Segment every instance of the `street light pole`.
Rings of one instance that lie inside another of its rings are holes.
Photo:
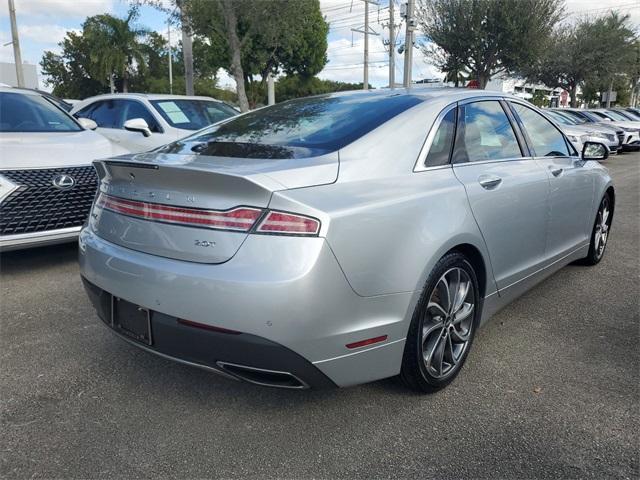
[[[18,87],[25,87],[23,71],[23,67],[20,48],[17,26],[15,9],[14,0],[8,0],[11,29],[15,65],[17,82]]]

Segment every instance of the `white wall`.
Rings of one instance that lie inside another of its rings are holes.
[[[10,63],[0,62],[0,82],[12,86],[17,86],[16,68],[14,63]],[[23,70],[25,83],[25,87],[30,88],[38,88],[38,82],[37,69],[35,65],[23,63]]]

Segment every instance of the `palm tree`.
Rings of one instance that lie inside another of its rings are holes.
[[[144,46],[138,40],[147,34],[146,30],[133,25],[133,21],[137,18],[137,8],[131,8],[125,20],[108,14],[98,15],[89,19],[84,27],[85,35],[92,48],[90,58],[97,76],[103,78],[108,77],[111,91],[115,92],[114,75],[118,75],[122,80],[122,92],[128,92],[130,73],[135,63],[140,70],[145,68]]]

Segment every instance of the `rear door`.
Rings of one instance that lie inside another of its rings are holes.
[[[519,130],[513,126],[514,120],[506,104],[497,99],[481,99],[460,103],[458,111],[458,126],[453,156],[453,167],[456,177],[464,184],[472,211],[486,242],[493,268],[498,289],[503,289],[534,273],[543,264],[546,239],[549,185],[547,173],[530,155]]]
[[[549,207],[550,209],[546,251],[545,255],[549,262],[566,255],[576,248],[588,242],[591,228],[590,226],[595,180],[591,170],[583,168],[585,163],[568,144],[564,136],[554,125],[538,112],[520,102],[509,102],[513,109],[537,162],[547,173],[550,184]]]

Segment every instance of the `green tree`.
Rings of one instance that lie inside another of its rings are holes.
[[[476,79],[480,88],[484,88],[491,78],[497,74],[516,72],[537,58],[547,38],[560,17],[564,5],[556,0],[418,0],[416,14],[418,24],[430,41],[423,49],[426,55],[431,58],[435,65],[449,72],[452,66],[458,70],[460,65],[470,72],[470,77]]]
[[[236,81],[239,105],[242,111],[248,110],[250,102],[254,104],[261,97],[268,74],[279,72],[311,76],[322,70],[327,60],[326,55],[328,26],[322,16],[318,0],[280,0],[276,2],[265,0],[189,0],[186,6],[194,32],[205,39],[213,48],[221,48],[224,52],[225,68]],[[254,77],[259,77],[259,82],[254,84]]]
[[[104,79],[93,78],[91,70],[91,47],[83,35],[70,31],[59,45],[62,51],[59,55],[47,50],[40,63],[45,79],[45,84],[52,87],[54,95],[64,98],[71,98],[82,99],[105,91]]]
[[[635,38],[632,30],[627,26],[628,16],[621,16],[614,12],[606,16],[595,19],[582,19],[572,27],[564,26],[553,33],[548,40],[540,56],[522,69],[522,73],[532,80],[541,82],[550,87],[561,87],[569,92],[572,106],[577,106],[577,90],[588,85],[590,89],[588,101],[592,101],[594,87],[604,92],[617,75],[626,71],[630,63],[634,51],[633,43]]]
[[[97,76],[101,75],[109,80],[111,92],[115,91],[114,75],[118,74],[122,80],[122,92],[128,92],[129,80],[135,65],[139,68],[145,68],[145,56],[140,40],[148,33],[146,29],[139,28],[133,24],[137,17],[138,13],[136,8],[131,8],[126,18],[121,19],[108,14],[97,15],[88,19],[84,25],[84,36],[92,46],[91,57],[92,66]]]

